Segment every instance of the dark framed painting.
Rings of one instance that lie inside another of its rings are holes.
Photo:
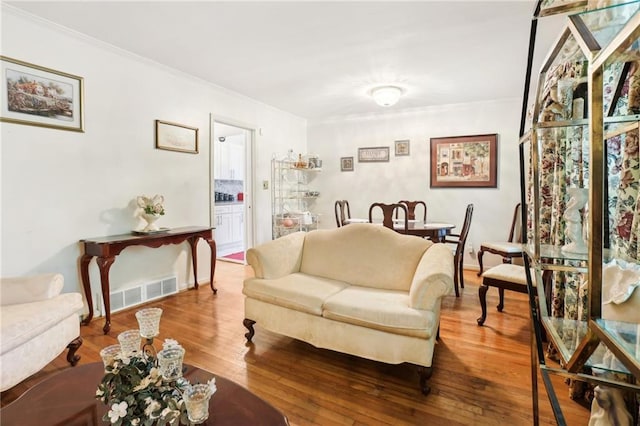
[[[0,63],[2,79],[2,96],[0,96],[0,121],[65,130],[84,132],[83,108],[84,96],[84,85],[82,77],[51,69],[0,55]]]
[[[497,134],[486,134],[484,135],[462,136],[431,138],[431,162],[430,187],[435,188],[440,187],[461,188],[465,187],[486,188],[497,188]]]
[[[198,154],[198,135],[199,129],[176,123],[158,120],[156,120],[156,148],[161,149],[182,152]]]

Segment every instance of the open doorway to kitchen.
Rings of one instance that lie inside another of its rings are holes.
[[[217,258],[221,260],[240,263],[245,263],[245,250],[252,245],[253,238],[252,191],[252,152],[255,130],[249,126],[236,123],[230,120],[211,118],[210,164],[210,178],[211,194],[210,209],[211,225],[215,228],[214,233],[217,249]]]

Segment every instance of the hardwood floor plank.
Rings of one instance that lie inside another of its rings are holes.
[[[480,314],[478,295],[479,280],[473,271],[467,271],[461,297],[446,297],[442,303],[440,340],[436,346],[430,396],[424,396],[419,392],[417,368],[410,365],[389,365],[314,347],[306,343],[266,331],[257,324],[253,343],[247,345],[244,337],[242,280],[253,273],[250,267],[228,262],[218,262],[216,272],[217,296],[205,284],[198,290],[190,290],[149,303],[164,310],[155,347],[159,350],[165,337],[177,339],[186,349],[186,362],[232,380],[266,400],[286,414],[292,426],[315,425],[448,425],[530,425],[532,421],[531,399],[528,302],[525,295],[506,292],[504,313],[496,312],[497,292],[488,292],[488,315],[485,327],[477,327],[476,319]],[[112,332],[106,336],[102,334],[103,318],[94,319],[90,325],[81,327],[84,344],[79,348],[80,363],[100,362],[99,352],[102,347],[116,343],[118,332],[138,327],[134,314],[140,307],[112,314]],[[2,407],[11,402],[29,388],[53,373],[70,367],[63,354],[34,376],[0,395]],[[569,425],[587,424],[589,409],[568,398],[568,389],[560,377],[552,377]],[[544,425],[556,424],[540,381],[540,423]]]

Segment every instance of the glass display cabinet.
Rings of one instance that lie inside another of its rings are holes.
[[[272,235],[273,239],[298,231],[308,231],[317,229],[319,221],[319,215],[313,212],[313,204],[319,195],[318,191],[313,190],[310,185],[315,177],[322,171],[321,163],[316,157],[299,155],[295,157],[292,150],[285,158],[272,158]]]
[[[526,134],[526,96],[522,114],[520,149],[521,174],[525,257],[533,329],[532,344],[532,375],[534,424],[538,423],[537,369],[541,375],[558,424],[565,423],[549,374],[556,374],[572,379],[624,390],[634,422],[638,424],[637,396],[640,389],[635,383],[640,376],[640,294],[640,235],[640,163],[638,134],[640,119],[640,1],[596,2],[571,2],[579,11],[568,16],[566,26],[548,54],[540,71],[530,120],[531,125]],[[544,1],[538,3],[537,14],[544,12]],[[551,345],[552,351],[545,347],[544,338]],[[569,8],[565,5],[558,9],[565,13]],[[547,362],[551,351],[554,362]]]

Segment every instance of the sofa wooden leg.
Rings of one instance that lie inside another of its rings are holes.
[[[255,321],[246,318],[243,320],[243,324],[248,330],[247,334],[245,332],[245,337],[249,343],[251,341],[255,333],[253,326],[255,323]]]
[[[433,371],[432,367],[424,367],[420,366],[418,367],[418,371],[420,378],[420,387],[421,391],[424,395],[428,395],[430,393],[431,389],[427,384],[428,379],[431,377]]]
[[[82,344],[84,340],[80,337],[78,337],[67,345],[68,351],[67,356],[67,360],[73,367],[77,364],[81,357],[78,355],[76,355],[76,352]]]
[[[486,295],[489,287],[485,285],[481,285],[479,288],[479,299],[481,307],[482,313],[481,318],[480,316],[477,320],[478,325],[481,326],[483,325],[486,319],[487,314],[486,299]]]

